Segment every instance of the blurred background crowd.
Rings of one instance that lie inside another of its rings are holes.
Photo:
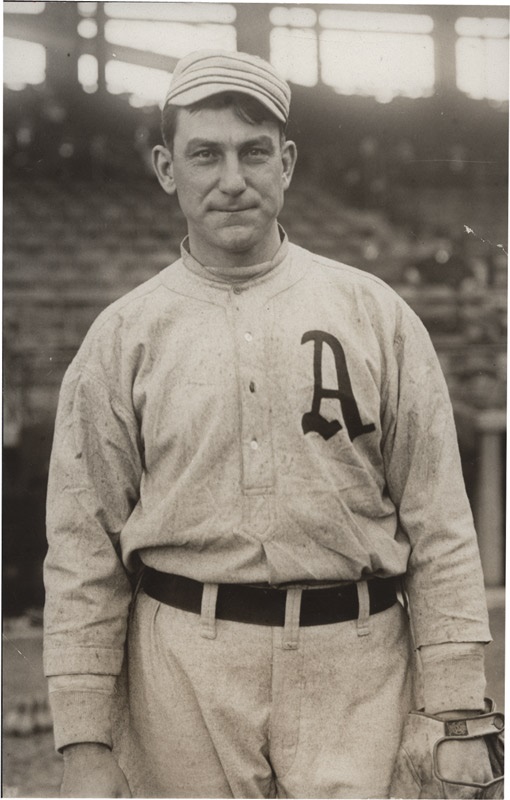
[[[299,145],[298,169],[281,220],[291,240],[321,254],[370,271],[390,283],[419,314],[431,334],[446,375],[454,404],[466,482],[477,524],[487,587],[504,586],[508,169],[508,6],[171,3],[26,2],[4,2],[4,285],[3,554],[4,616],[39,623],[43,601],[42,566],[45,550],[44,504],[49,454],[60,381],[92,321],[106,305],[176,259],[186,227],[176,201],[163,194],[150,170],[150,148],[159,141],[159,108],[177,59],[200,47],[244,50],[269,59],[290,82],[293,95],[289,136]]]

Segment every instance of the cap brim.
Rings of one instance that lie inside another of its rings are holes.
[[[222,93],[229,92],[239,93],[249,95],[258,101],[263,105],[280,121],[285,124],[287,120],[286,117],[277,104],[273,102],[270,98],[259,91],[227,81],[219,83],[211,83],[204,85],[190,88],[178,93],[178,95],[167,100],[166,104],[182,107],[188,106],[212,96]]]

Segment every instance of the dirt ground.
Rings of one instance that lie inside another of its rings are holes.
[[[62,758],[55,753],[51,731],[27,733],[31,729],[45,725],[31,722],[29,718],[33,711],[33,699],[37,701],[39,709],[44,711],[46,700],[46,686],[42,671],[42,645],[40,628],[31,626],[26,619],[4,621],[3,650],[3,713],[4,725],[2,771],[3,797],[49,798],[58,797],[62,768]],[[487,694],[495,699],[499,709],[504,709],[504,637],[505,633],[504,616],[504,595],[501,589],[488,592],[492,634],[495,640],[487,650],[487,669],[488,681]],[[9,735],[4,728],[13,722],[12,711],[28,718],[25,727],[26,735]]]

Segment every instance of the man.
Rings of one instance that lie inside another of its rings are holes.
[[[101,313],[68,371],[62,387],[49,482],[45,670],[49,677],[57,747],[64,755],[63,795],[177,797],[387,797],[407,714],[420,703],[430,715],[471,716],[484,710],[483,646],[489,639],[482,577],[470,511],[464,492],[449,399],[430,341],[418,319],[391,289],[374,277],[289,244],[277,221],[296,161],[296,146],[284,138],[291,91],[268,63],[247,54],[204,51],[185,57],[175,70],[163,112],[163,145],[154,148],[154,168],[165,193],[177,195],[189,227],[179,260]],[[484,743],[469,740],[442,757],[447,777],[488,780]],[[418,682],[407,614],[396,596],[404,579],[416,648],[420,651],[422,682]],[[421,792],[415,774],[400,763],[394,792]],[[132,575],[142,566],[132,601]]]

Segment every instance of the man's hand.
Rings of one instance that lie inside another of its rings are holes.
[[[479,783],[487,783],[493,778],[493,774],[485,741],[481,739],[472,739],[467,741],[455,740],[442,742],[437,750],[437,772],[447,781],[455,781]],[[476,797],[478,793],[471,788],[457,786],[456,790],[458,798],[464,799]],[[437,716],[443,720],[462,718],[468,714],[460,712],[445,712]]]
[[[456,782],[484,785],[494,778],[486,742],[483,736],[497,734],[498,726],[492,724],[498,715],[483,715],[479,729],[480,735],[464,733],[462,722],[459,728],[459,738],[454,738],[458,732],[453,732],[445,736],[445,720],[473,720],[477,717],[461,711],[434,715],[412,712],[408,715],[396,760],[390,788],[390,798],[459,798],[466,800],[482,796],[482,790],[473,785],[459,786]]]
[[[478,783],[484,784],[489,782],[493,777],[486,744],[481,738],[467,741],[452,740],[444,742],[438,747],[437,756],[437,766],[438,772],[445,780]],[[479,791],[471,787],[455,786],[454,789],[456,798],[474,798],[479,796]]]
[[[78,798],[82,797],[97,798],[130,798],[131,794],[126,778],[109,748],[105,745],[97,743],[80,743],[65,747],[63,751],[64,761],[64,773],[59,796],[67,798]]]

